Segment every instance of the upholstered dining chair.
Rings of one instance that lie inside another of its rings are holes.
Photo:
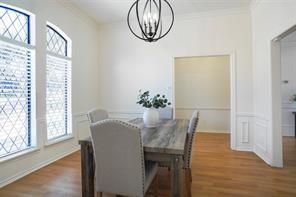
[[[108,112],[102,109],[93,109],[89,111],[87,115],[88,115],[88,120],[89,118],[90,123],[94,123],[98,121],[104,120],[109,118]]]
[[[143,149],[140,129],[132,124],[118,120],[107,119],[95,123],[91,123],[90,128],[94,151],[96,172],[95,171],[96,179],[96,191],[100,196],[104,192],[125,196],[136,196],[143,197],[149,186],[157,175],[158,167],[157,163],[153,162],[145,162],[144,159]],[[157,196],[157,190],[155,194]]]
[[[184,153],[183,164],[183,168],[185,172],[185,181],[187,193],[190,194],[187,196],[191,196],[191,191],[190,193],[192,178],[191,166],[192,160],[192,148],[196,131],[199,119],[199,113],[198,111],[194,111],[190,120],[188,127],[187,135],[186,140],[185,148]]]
[[[158,109],[159,114],[159,118],[162,119],[173,119],[173,108],[169,107],[164,107],[166,108],[162,108]]]

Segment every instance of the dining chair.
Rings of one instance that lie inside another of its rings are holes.
[[[190,193],[192,178],[191,166],[192,160],[192,148],[196,131],[199,119],[199,113],[197,110],[193,112],[193,113],[189,123],[188,128],[186,139],[183,162],[183,168],[185,172],[185,180],[186,188],[188,196],[191,196],[191,191]]]
[[[89,123],[94,123],[98,121],[104,120],[109,118],[108,112],[106,110],[100,109],[93,109],[91,110],[87,113],[89,121],[91,122]]]
[[[173,108],[169,107],[164,107],[166,108],[162,108],[158,109],[159,114],[159,118],[162,119],[173,119]]]
[[[142,141],[140,130],[138,127],[123,121],[112,119],[108,119],[94,123],[91,123],[91,135],[94,151],[96,172],[95,170],[96,180],[96,191],[100,196],[102,192],[112,193],[117,195],[128,196],[136,196],[143,197],[156,176],[158,169],[158,164],[154,162],[145,162],[144,157]],[[155,190],[155,196],[157,196],[157,190]]]

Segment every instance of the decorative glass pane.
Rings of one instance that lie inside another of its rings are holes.
[[[59,34],[59,33],[49,26],[47,26],[47,50],[56,54],[62,55],[63,56],[67,56],[67,43],[66,39]]]
[[[72,79],[70,79],[70,65],[69,61],[61,58],[55,57],[47,54],[47,81],[46,100],[46,104],[47,110],[46,114],[47,124],[47,136],[48,140],[60,137],[67,134],[67,127],[68,111],[67,113],[68,105],[67,107],[68,101],[68,81]]]
[[[28,49],[1,41],[0,42],[0,157],[15,152],[25,149],[31,146],[30,128],[31,122],[30,120],[31,114],[31,53]]]
[[[25,14],[9,8],[6,8],[2,6],[0,6],[0,35],[4,36],[8,38],[30,44],[29,25],[29,16]]]

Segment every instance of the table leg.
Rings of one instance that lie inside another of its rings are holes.
[[[94,187],[94,157],[92,147],[89,146],[85,144],[81,144],[81,165],[82,191],[82,197],[93,197],[95,196]]]
[[[183,164],[183,160],[181,155],[174,155],[173,157],[172,155],[171,166],[171,196],[174,197],[181,197],[182,195],[183,190],[182,186],[183,186],[182,182],[183,178],[183,169],[182,171]]]
[[[295,136],[294,136],[296,139],[296,112],[294,112],[295,124]]]
[[[296,139],[296,112],[294,113],[295,123],[295,136],[294,136]]]

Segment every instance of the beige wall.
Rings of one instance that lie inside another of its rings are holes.
[[[194,109],[198,109],[200,112],[200,123],[198,129],[200,131],[229,132],[230,130],[230,63],[229,56],[210,56],[206,57],[195,57],[175,58],[175,96],[176,118],[190,118],[191,114]]]

